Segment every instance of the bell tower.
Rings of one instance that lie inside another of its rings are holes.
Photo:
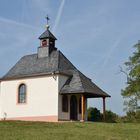
[[[46,31],[40,35],[39,40],[40,38],[40,47],[38,49],[38,58],[46,57],[50,57],[49,56],[53,50],[57,50],[57,48],[55,46],[55,41],[57,40],[55,36],[50,32],[49,28],[50,28],[49,24],[49,20],[50,20],[48,16],[46,18],[47,20]]]

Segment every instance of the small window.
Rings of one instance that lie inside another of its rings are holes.
[[[45,46],[47,46],[47,40],[43,40],[42,43],[43,48]]]
[[[68,97],[65,95],[63,95],[62,98],[62,111],[64,112],[68,112]]]
[[[26,85],[25,84],[21,84],[18,89],[18,103],[26,103]]]
[[[81,96],[79,99],[79,112],[81,115]]]

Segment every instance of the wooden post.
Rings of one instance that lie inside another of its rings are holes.
[[[105,114],[106,110],[105,101],[105,97],[103,97],[103,118],[104,122],[106,118]]]
[[[82,95],[81,98],[81,121],[84,122],[84,95]]]

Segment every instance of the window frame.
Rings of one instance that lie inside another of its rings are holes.
[[[27,104],[27,85],[25,83],[21,83],[18,85],[17,94],[17,104]],[[23,96],[24,99],[20,99],[21,97],[19,96]],[[23,85],[24,87],[24,89],[21,89],[22,87]],[[19,93],[21,92],[21,90],[23,90],[23,93]],[[25,95],[20,95],[23,94]],[[25,101],[20,101],[23,100]]]

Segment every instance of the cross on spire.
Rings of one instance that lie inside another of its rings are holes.
[[[47,25],[50,19],[48,15],[46,17],[47,21]]]
[[[50,19],[48,15],[46,17],[47,23],[46,27],[48,30],[50,26],[49,25],[49,21]]]

